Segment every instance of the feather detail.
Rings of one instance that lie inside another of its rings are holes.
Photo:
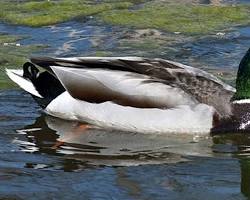
[[[68,68],[55,66],[51,66],[52,69],[71,96],[75,98],[89,102],[100,103],[107,101],[111,101],[123,105],[141,108],[171,108],[180,105],[193,105],[198,102],[178,87],[173,87],[162,83],[161,81],[153,80],[148,76],[136,73],[113,70],[101,69],[89,69],[85,68],[81,69],[77,68]]]
[[[82,121],[109,129],[115,129],[132,132],[152,133],[156,134],[157,133],[163,134],[164,133],[193,134],[195,133],[205,135],[209,133],[212,127],[213,117],[215,110],[210,106],[203,104],[198,104],[193,106],[185,105],[178,106],[170,109],[146,108],[144,109],[126,106],[122,106],[111,102],[106,102],[98,104],[90,103],[72,98],[68,92],[64,92],[51,102],[45,111],[50,115],[64,119]]]
[[[40,98],[43,98],[36,89],[30,80],[26,79],[22,76],[23,74],[23,70],[7,69],[6,68],[6,73],[11,80],[17,84],[23,89],[33,95]]]
[[[62,58],[43,58],[32,58],[31,60],[33,63],[43,67],[52,73],[53,73],[51,66],[65,67],[70,68],[92,69],[111,70],[130,72],[136,74],[146,75],[151,78],[146,82],[157,82],[181,89],[185,94],[187,94],[198,102],[213,106],[221,117],[225,118],[231,116],[232,112],[231,110],[230,101],[236,89],[224,83],[216,77],[204,71],[185,65],[167,60],[159,59],[152,59],[137,57],[84,57]]]

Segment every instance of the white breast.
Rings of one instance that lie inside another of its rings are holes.
[[[98,104],[90,103],[75,99],[70,96],[68,92],[64,92],[50,103],[46,109],[47,114],[69,120],[75,120],[82,121],[102,127],[110,129],[117,129],[131,132],[154,133],[166,133],[205,134],[209,133],[212,126],[212,121],[214,112],[213,108],[205,104],[191,105],[181,105],[174,108],[164,110],[152,108],[143,109],[139,108],[118,105],[111,102],[107,102]]]

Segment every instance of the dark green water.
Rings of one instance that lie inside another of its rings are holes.
[[[219,199],[250,199],[250,135],[220,135],[211,137],[155,135],[118,132],[109,132],[99,129],[80,131],[78,122],[69,122],[46,116],[28,94],[12,86],[8,89],[0,89],[0,199],[117,199],[121,200],[142,199]],[[166,58],[205,69],[233,83],[238,64],[245,51],[250,47],[250,27],[238,27],[226,32],[223,36],[211,35],[200,37],[189,37],[164,33],[160,36],[145,38],[141,36],[133,37],[137,34],[130,29],[99,24],[91,19],[84,22],[69,22],[49,27],[35,28],[0,24],[0,33],[30,36],[18,42],[22,45],[43,44],[49,47],[39,52],[32,52],[35,55],[77,56],[82,55],[134,55]],[[148,45],[148,40],[159,42],[162,45],[154,46]],[[169,43],[169,39],[175,40]]]

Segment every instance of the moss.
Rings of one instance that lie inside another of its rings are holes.
[[[97,51],[95,52],[94,52],[93,56],[99,57],[103,57],[110,56],[113,54],[111,52],[103,51]]]
[[[125,2],[129,2],[135,4],[144,3],[148,1],[146,0],[102,0],[102,2],[109,3]]]
[[[172,32],[178,32],[190,34],[203,34],[210,33],[214,31],[218,31],[226,28],[230,26],[241,24],[248,24],[250,21],[250,13],[249,6],[229,6],[231,5],[223,6],[212,6],[173,4],[149,3],[151,4],[145,4],[142,8],[135,10],[123,10],[112,12],[111,11],[105,12],[100,15],[100,18],[106,22],[116,25],[124,25],[132,27],[141,28],[154,28]]]
[[[0,64],[1,68],[0,73],[0,88],[8,88],[14,85],[9,80],[6,75],[4,71],[5,68],[20,68],[22,65],[30,55],[46,47],[42,45],[15,45],[20,43],[17,42],[23,37],[19,36],[7,35],[1,35],[0,33]]]
[[[14,4],[10,2],[0,2],[0,19],[3,21],[14,24],[18,24],[32,26],[41,26],[54,24],[70,20],[76,18],[91,15],[110,10],[127,8],[134,4],[130,2],[102,3],[94,4],[84,0],[82,1],[78,0],[74,1],[66,0],[59,0],[55,1],[35,1],[21,2],[17,4]]]
[[[162,43],[161,43],[157,41],[152,42],[152,40],[148,39],[144,39],[146,40],[130,41],[122,41],[121,46],[123,47],[127,47],[135,49],[140,50],[140,49],[148,51],[157,49],[161,48]]]
[[[190,34],[205,34],[224,29],[239,24],[248,24],[250,21],[250,6],[245,5],[229,6],[231,5],[217,6],[212,6],[185,4],[164,3],[157,1],[153,1],[147,4],[145,0],[104,0],[96,2],[84,0],[78,0],[74,1],[66,0],[52,0],[50,1],[22,1],[16,4],[12,2],[4,1],[0,1],[0,20],[14,24],[19,24],[31,26],[41,26],[54,24],[86,16],[95,15],[99,14],[99,16],[104,22],[116,25],[124,25],[139,28],[154,28],[172,32],[180,32]],[[140,3],[144,3],[132,11],[131,6],[136,5]]]
[[[18,40],[22,39],[24,37],[19,36],[15,36],[6,34],[1,34],[0,32],[0,45],[5,45],[7,43],[12,43],[17,41]]]

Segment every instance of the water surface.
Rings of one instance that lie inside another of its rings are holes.
[[[250,199],[250,140],[248,134],[242,135],[233,134],[203,137],[193,136],[157,135],[138,133],[128,133],[116,131],[107,131],[96,128],[84,130],[81,123],[65,121],[47,116],[42,111],[28,94],[16,88],[5,90],[0,90],[0,199],[7,199],[122,199],[194,199]],[[173,60],[204,69],[222,77],[229,82],[233,82],[239,61],[250,45],[250,27],[236,27],[219,34],[195,37],[166,33],[154,34],[150,36],[137,34],[137,30],[120,27],[115,27],[97,23],[93,18],[86,21],[68,22],[57,25],[39,28],[33,28],[0,23],[0,32],[11,34],[29,36],[20,41],[21,45],[43,44],[49,47],[33,55],[74,56],[97,55],[101,54],[117,56],[124,55],[134,55],[150,57],[160,57]],[[152,40],[157,44],[152,47]]]
[[[34,198],[34,194],[37,199],[56,198],[62,198],[67,199],[76,198],[80,195],[87,199],[163,199],[167,196],[171,199],[182,199],[184,194],[189,199],[244,199],[244,195],[249,195],[248,154],[244,155],[248,149],[246,145],[250,140],[238,141],[241,136],[227,137],[203,138],[182,136],[154,135],[118,132],[109,132],[99,129],[91,129],[83,132],[79,123],[66,121],[46,116],[41,113],[33,100],[20,90],[1,91],[1,118],[0,177],[0,197],[14,197],[20,199]],[[62,194],[62,189],[68,195]],[[11,101],[16,98],[15,102]]]

